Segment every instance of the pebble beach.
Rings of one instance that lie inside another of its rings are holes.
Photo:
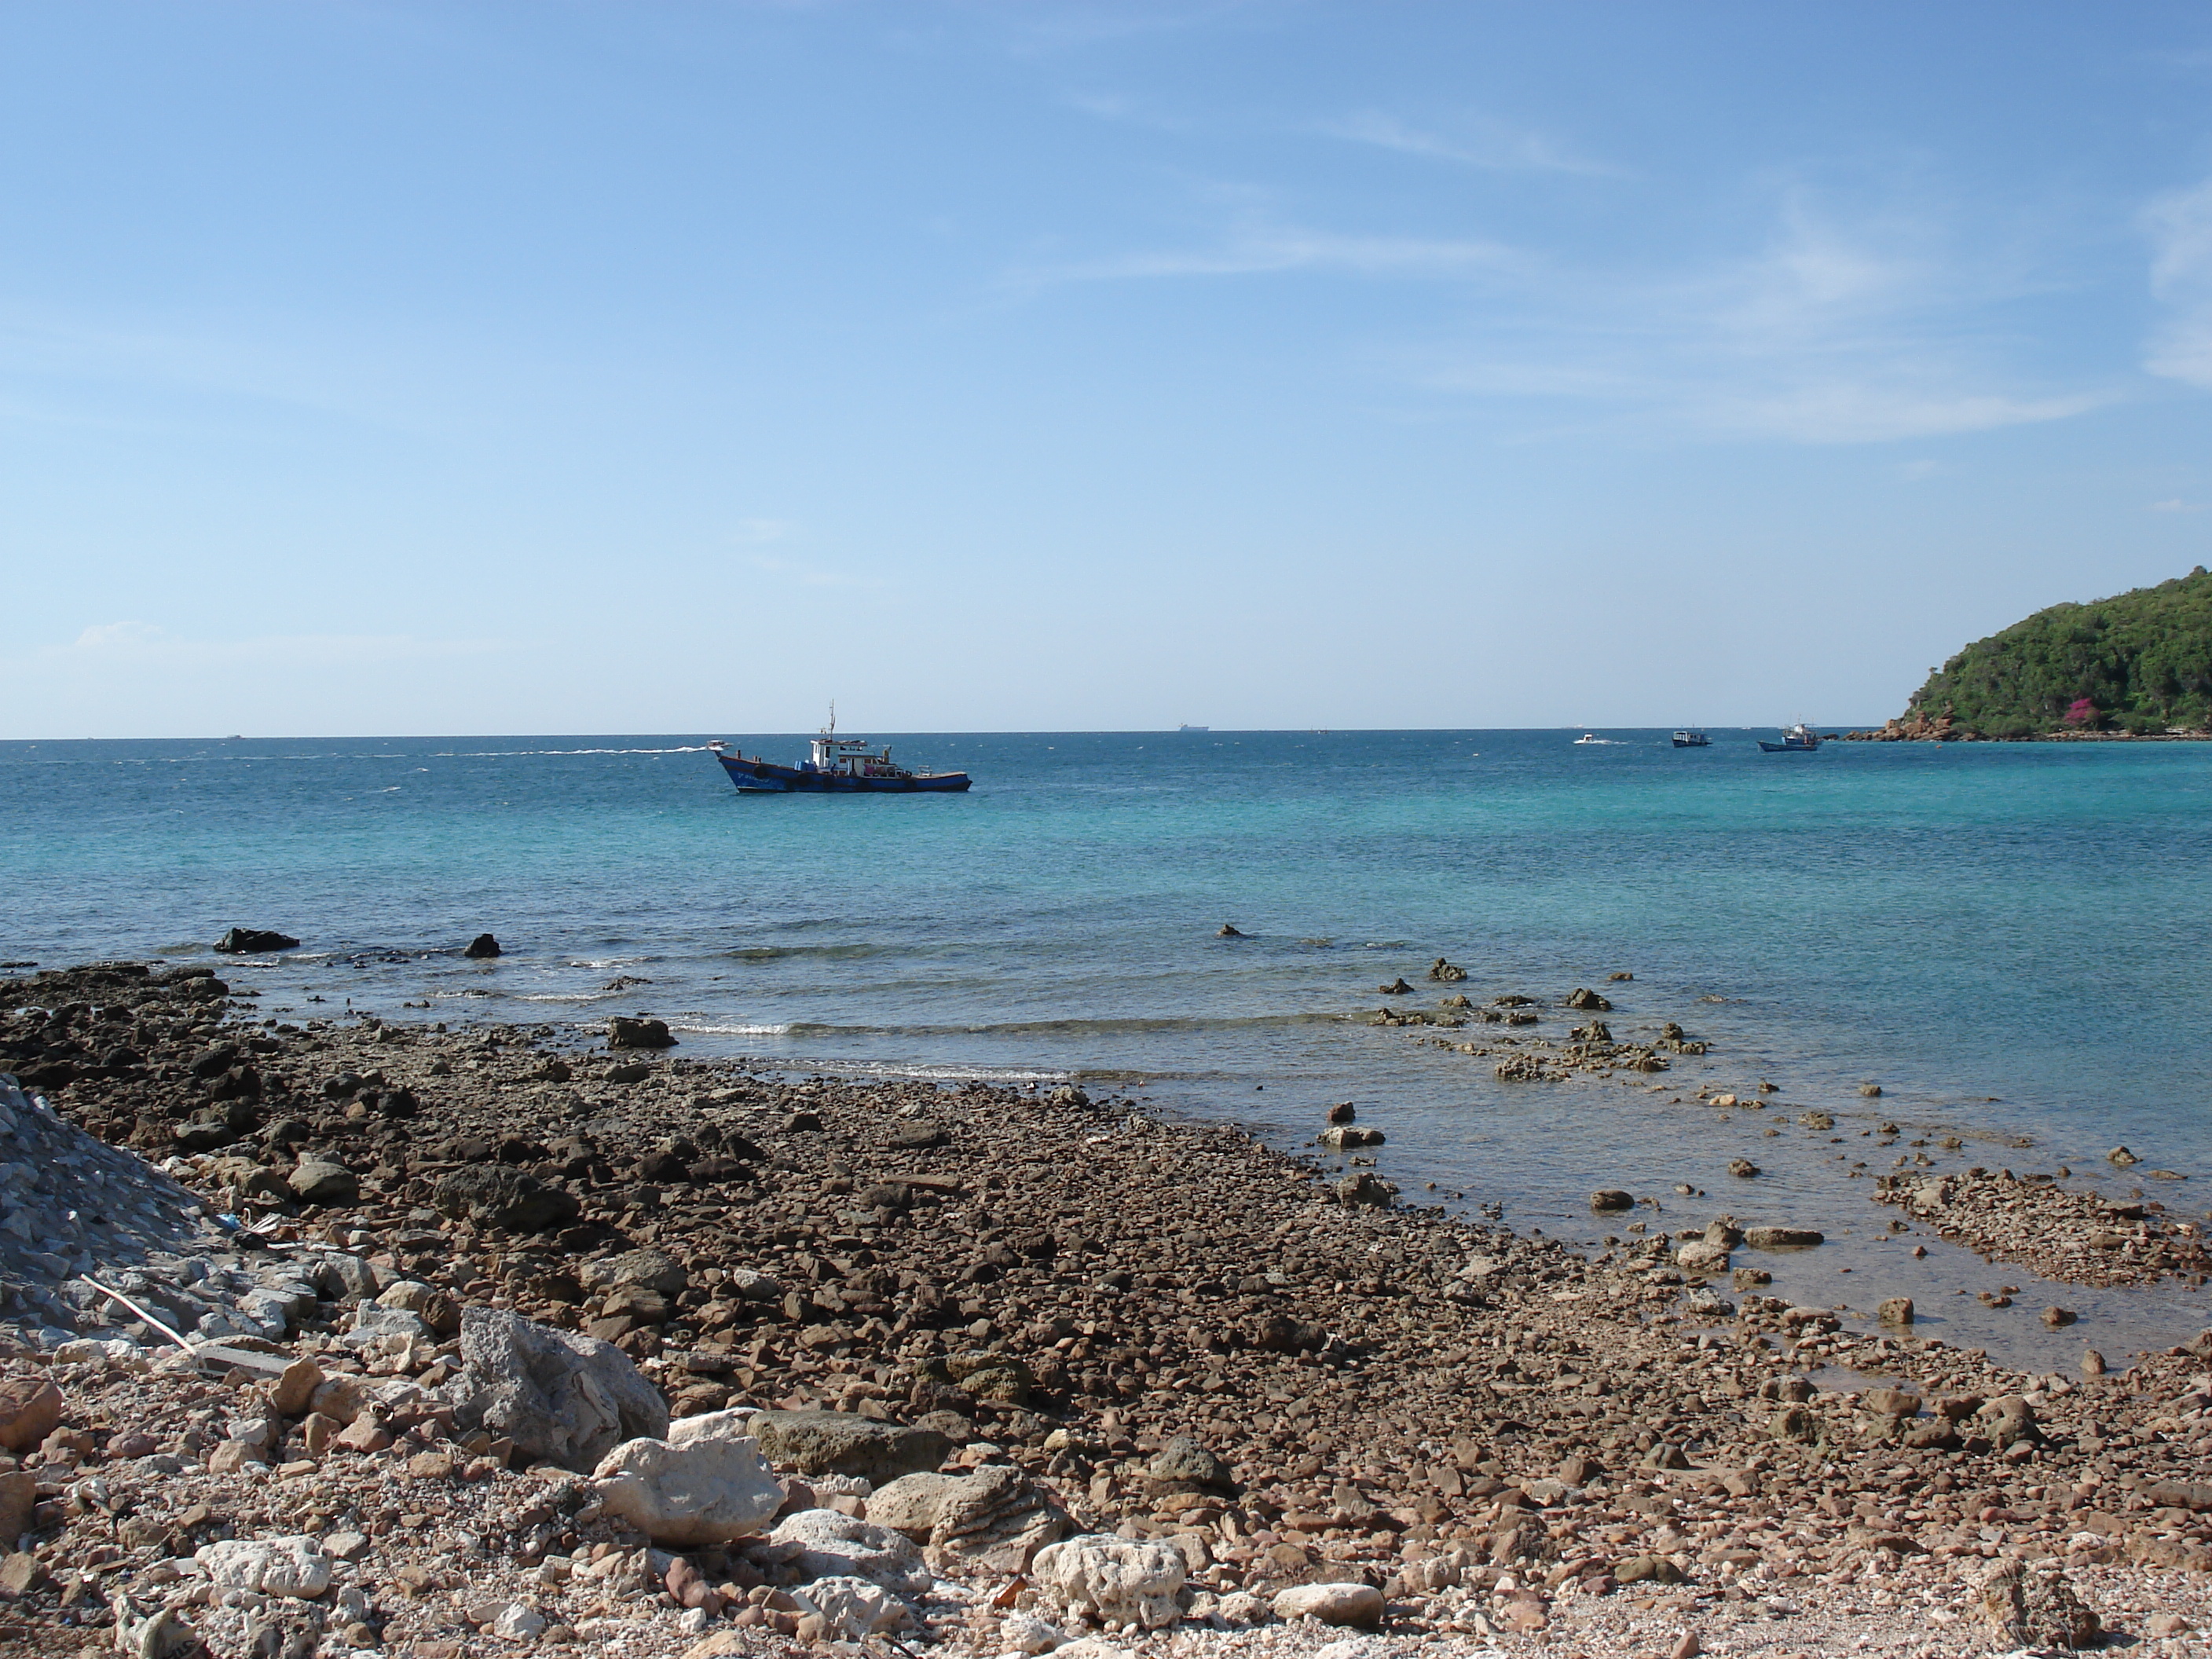
[[[644,1656],[847,1650],[1141,1652],[1955,1653],[2115,1641],[2192,1651],[2211,1625],[2212,1338],[2023,1375],[1898,1322],[1871,1331],[1758,1291],[1763,1256],[1818,1245],[1675,1216],[1595,1255],[1427,1206],[1341,1154],[1286,1155],[1228,1124],[1176,1121],[1083,1088],[812,1077],[681,1054],[649,1021],[586,1028],[267,1020],[209,969],[126,963],[0,981],[7,1066],[21,1075],[0,1241],[9,1329],[0,1474],[0,1638],[16,1650],[414,1655],[606,1650]],[[1908,1228],[2084,1240],[2039,1260],[2046,1273],[2188,1273],[2202,1261],[2186,1224],[1990,1171],[1884,1190]],[[687,1459],[755,1459],[714,1508]],[[578,1400],[635,1401],[580,1427]]]

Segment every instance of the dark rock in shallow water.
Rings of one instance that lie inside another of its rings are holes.
[[[1572,1010],[1593,1012],[1610,1012],[1613,1006],[1607,998],[1585,988],[1577,988],[1566,1000],[1566,1006]]]
[[[1333,1105],[1328,1109],[1327,1121],[1331,1125],[1349,1124],[1356,1120],[1356,1108],[1352,1102],[1343,1102]]]
[[[617,1017],[610,1021],[609,1044],[616,1048],[663,1048],[674,1046],[676,1042],[665,1021],[656,1018],[629,1018]]]
[[[1221,938],[1243,938],[1247,936],[1232,924],[1224,923],[1218,930],[1216,936]]]
[[[1599,1212],[1625,1211],[1633,1208],[1634,1200],[1631,1193],[1619,1189],[1602,1189],[1591,1193],[1589,1202],[1591,1209]]]
[[[276,951],[297,948],[301,942],[297,939],[276,931],[233,927],[210,947],[217,952],[234,954]]]
[[[466,959],[487,959],[500,957],[503,953],[495,936],[488,932],[476,937],[465,948],[463,954]]]

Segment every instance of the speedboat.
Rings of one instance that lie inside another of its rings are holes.
[[[1604,739],[1591,732],[1586,732],[1574,741],[1575,746],[1589,745],[1602,745],[1607,744],[1609,740]]]
[[[1812,752],[1820,746],[1821,740],[1818,734],[1801,721],[1793,726],[1785,732],[1783,741],[1778,744],[1760,740],[1759,746],[1763,752],[1771,753],[1794,752]]]

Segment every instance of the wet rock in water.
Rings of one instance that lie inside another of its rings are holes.
[[[1176,1624],[1181,1615],[1176,1599],[1187,1577],[1188,1566],[1181,1550],[1166,1542],[1129,1540],[1104,1534],[1088,1534],[1051,1545],[1038,1553],[1030,1575],[1047,1605],[1110,1626],[1133,1624],[1149,1631]]]
[[[665,1021],[657,1018],[615,1017],[610,1020],[608,1040],[610,1047],[662,1048],[676,1045],[676,1041]]]
[[[2056,1306],[2045,1308],[2039,1318],[2047,1328],[2054,1329],[2060,1328],[2075,1322],[2078,1317],[2075,1311]]]
[[[503,1164],[478,1164],[442,1175],[433,1188],[433,1202],[440,1212],[450,1217],[516,1233],[538,1232],[574,1221],[581,1212],[576,1197],[526,1172]]]
[[[1857,1092],[1861,1097],[1870,1098],[1881,1097],[1883,1094],[1882,1085],[1871,1082],[1860,1085]]]
[[[1913,1300],[1907,1297],[1896,1297],[1882,1300],[1877,1309],[1878,1322],[1885,1325],[1898,1326],[1911,1326],[1915,1322],[1916,1313]]]
[[[1427,975],[1429,980],[1440,982],[1461,982],[1467,979],[1468,974],[1465,969],[1450,963],[1445,958],[1440,957],[1432,963]]]
[[[479,960],[500,957],[504,953],[494,935],[488,932],[478,935],[466,946],[462,953],[465,958]]]
[[[1599,994],[1585,988],[1577,988],[1565,1000],[1565,1006],[1571,1009],[1581,1012],[1610,1012],[1613,1006],[1609,1000]]]
[[[1385,1144],[1385,1134],[1378,1129],[1340,1125],[1326,1128],[1318,1138],[1319,1144],[1328,1150],[1342,1151]]]
[[[1347,1206],[1388,1206],[1398,1194],[1398,1188],[1369,1173],[1346,1176],[1334,1184],[1333,1191],[1339,1202]]]
[[[915,1542],[898,1531],[826,1508],[800,1510],[784,1518],[769,1535],[771,1543],[799,1546],[793,1563],[807,1578],[831,1576],[857,1577],[903,1595],[927,1591],[934,1580]]]
[[[1410,995],[1413,994],[1413,988],[1401,976],[1392,982],[1378,988],[1380,994],[1387,995]]]
[[[1632,972],[1624,971],[1616,971],[1607,975],[1610,982],[1632,982],[1635,977]]]
[[[228,954],[254,954],[296,949],[301,942],[297,939],[274,930],[233,927],[210,947],[218,952]]]
[[[1309,1617],[1321,1623],[1339,1627],[1373,1629],[1380,1626],[1384,1610],[1384,1599],[1380,1590],[1364,1583],[1314,1583],[1292,1586],[1276,1594],[1271,1607],[1277,1617],[1287,1622]]]
[[[1090,1104],[1090,1096],[1079,1086],[1070,1084],[1056,1086],[1045,1097],[1048,1104],[1072,1109],[1087,1108]]]
[[[2100,1352],[2092,1349],[2085,1349],[2079,1362],[2079,1372],[2085,1377],[2102,1376],[2107,1374],[2107,1364],[2104,1356]]]
[[[2075,1650],[2092,1645],[2101,1633],[2099,1616],[2081,1601],[2063,1573],[2039,1571],[2017,1559],[2005,1559],[1989,1571],[1980,1584],[1981,1601],[1985,1620],[2001,1646]]]
[[[1356,1110],[1353,1102],[1342,1102],[1328,1107],[1326,1121],[1332,1125],[1340,1125],[1352,1123],[1356,1118]]]
[[[1248,936],[1232,924],[1224,923],[1217,931],[1217,938],[1243,938]]]
[[[1745,1242],[1753,1248],[1768,1249],[1808,1248],[1824,1243],[1824,1234],[1814,1230],[1773,1226],[1764,1226],[1746,1229]]]
[[[1619,1189],[1601,1189],[1591,1193],[1589,1206],[1594,1212],[1605,1212],[1626,1211],[1633,1208],[1635,1200],[1630,1193]]]
[[[356,1173],[333,1161],[309,1158],[300,1163],[285,1179],[290,1192],[304,1203],[319,1206],[344,1206],[357,1203],[362,1190]]]
[[[726,1411],[678,1420],[663,1437],[638,1437],[617,1445],[593,1470],[593,1488],[609,1513],[631,1524],[657,1543],[678,1549],[726,1543],[757,1533],[773,1520],[787,1496],[744,1429],[744,1413]]]
[[[461,1401],[455,1416],[463,1425],[509,1438],[528,1460],[551,1462],[579,1473],[588,1472],[623,1440],[665,1437],[670,1422],[665,1401],[619,1349],[597,1339],[538,1324],[505,1310],[471,1306],[464,1314],[461,1327]]]
[[[2107,1154],[2108,1161],[2116,1166],[2123,1167],[2132,1166],[2140,1162],[2139,1158],[2125,1146],[2122,1146],[2114,1148]]]
[[[1747,1159],[1739,1158],[1730,1161],[1728,1166],[1728,1171],[1731,1176],[1744,1178],[1755,1177],[1761,1173],[1760,1168]]]
[[[764,1455],[776,1466],[793,1468],[804,1474],[844,1474],[884,1485],[904,1474],[935,1470],[951,1449],[951,1441],[941,1433],[837,1412],[770,1410],[754,1413],[750,1426]]]
[[[1715,1273],[1727,1271],[1729,1264],[1729,1252],[1727,1247],[1700,1239],[1682,1244],[1676,1252],[1676,1264],[1686,1272]]]

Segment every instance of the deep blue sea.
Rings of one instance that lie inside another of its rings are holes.
[[[1778,1267],[1778,1292],[1859,1309],[1899,1291],[1922,1302],[1923,1331],[2068,1368],[2085,1340],[2118,1353],[2204,1324],[2206,1292],[2063,1293],[1947,1249],[1915,1262],[1864,1194],[1893,1154],[1858,1133],[1893,1121],[1909,1136],[1960,1133],[1964,1162],[2088,1176],[2123,1192],[2152,1166],[2193,1176],[2148,1195],[2201,1214],[2212,1169],[2212,744],[1830,745],[1812,755],[1763,756],[1743,731],[1678,752],[1663,732],[1522,731],[890,736],[901,762],[975,775],[965,796],[739,797],[696,736],[0,744],[0,958],[56,964],[101,957],[194,958],[233,924],[291,932],[301,950],[225,965],[275,1018],[368,1010],[390,1018],[579,1023],[644,1011],[670,1020],[689,1054],[745,1054],[795,1071],[1089,1079],[1176,1112],[1231,1117],[1294,1146],[1341,1099],[1389,1135],[1377,1167],[1416,1198],[1500,1203],[1512,1224],[1594,1238],[1588,1191],[1615,1184],[1661,1196],[1669,1225],[1716,1214],[1820,1224],[1834,1243]],[[1584,984],[1612,997],[1616,1037],[1676,1020],[1713,1048],[1664,1078],[1504,1085],[1479,1060],[1358,1022],[1401,974],[1422,994],[1534,995],[1561,1036],[1560,997]],[[1721,1114],[1687,1097],[1699,1082],[1744,1087],[1778,1085],[1768,1112]],[[803,737],[726,733],[748,751],[796,761]],[[1991,1312],[1954,1289],[2023,1285],[2017,1309]],[[1835,1112],[1842,1144],[1781,1121],[1814,1106]],[[2050,1337],[2032,1316],[2062,1296],[2084,1324]],[[1469,969],[1464,986],[1421,982],[1438,955]],[[471,963],[459,947],[489,929],[508,954]],[[2130,1176],[2104,1161],[2123,1142],[2144,1159]],[[1740,1154],[1767,1171],[1749,1182],[1724,1173]]]

